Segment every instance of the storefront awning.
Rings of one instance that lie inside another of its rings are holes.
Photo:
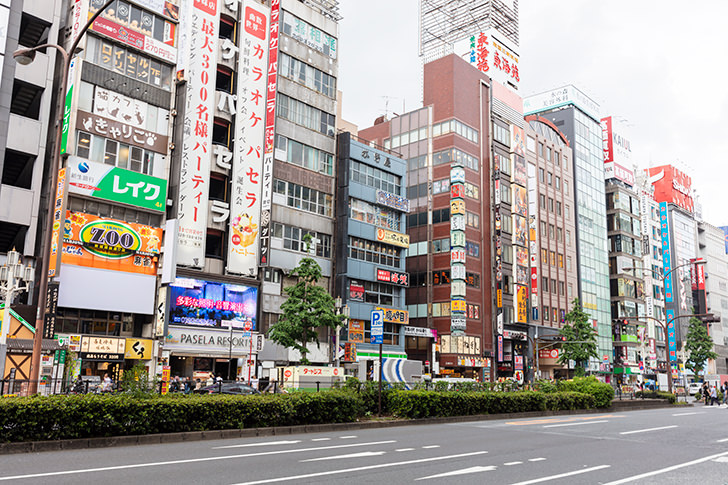
[[[19,339],[7,338],[7,345],[8,351],[17,351],[26,352],[24,351],[32,352],[34,339]],[[65,349],[55,339],[42,339],[42,351],[52,351]]]

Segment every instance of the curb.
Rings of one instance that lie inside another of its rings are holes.
[[[540,411],[479,415],[427,418],[404,420],[351,422],[258,428],[171,433],[73,439],[64,440],[0,443],[0,455],[11,454],[69,450],[104,448],[110,447],[174,443],[241,438],[249,438],[286,435],[389,428],[418,425],[455,423],[474,421],[489,421],[494,420],[587,414],[595,414],[665,408],[674,406],[662,400],[647,400],[635,401],[614,401],[609,408],[580,410]]]

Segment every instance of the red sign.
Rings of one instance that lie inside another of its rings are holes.
[[[654,197],[657,202],[673,203],[686,210],[692,213],[694,206],[691,187],[691,178],[676,168],[670,165],[665,165],[651,168],[646,170],[649,177],[649,182],[654,188]]]
[[[266,17],[251,7],[246,7],[245,11],[244,24],[245,31],[254,36],[264,41],[266,37]]]
[[[352,281],[350,284],[350,293],[349,298],[353,301],[364,301],[365,287],[362,285]]]
[[[538,273],[537,275],[538,268],[534,266],[535,267],[531,267],[531,293],[533,294],[537,294],[538,292]]]
[[[539,350],[539,358],[544,359],[557,359],[559,356],[559,350],[557,349],[543,349]]]
[[[408,287],[409,285],[409,274],[404,272],[399,272],[390,270],[382,269],[376,269],[376,277],[377,281],[386,282],[394,284],[401,286]]]
[[[217,12],[217,0],[194,0],[194,7],[205,12],[210,15],[215,16]]]

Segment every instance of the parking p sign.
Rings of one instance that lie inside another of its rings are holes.
[[[383,310],[373,310],[371,313],[371,321],[370,344],[383,344],[383,336],[384,314]]]

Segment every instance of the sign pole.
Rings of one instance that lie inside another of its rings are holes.
[[[380,342],[379,347],[379,372],[378,395],[378,414],[381,418],[382,408],[382,387],[383,369],[382,364],[383,350],[383,346]]]

